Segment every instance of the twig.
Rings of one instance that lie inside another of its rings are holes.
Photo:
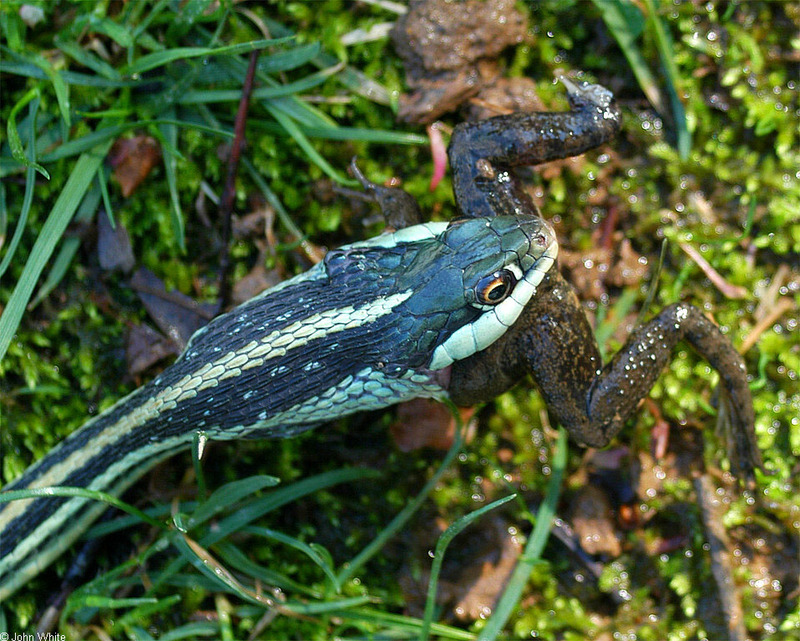
[[[694,486],[709,547],[712,573],[717,587],[721,606],[721,611],[728,634],[728,641],[744,641],[748,638],[739,594],[734,581],[729,552],[730,542],[721,520],[720,502],[716,495],[716,489],[707,473],[694,478]]]
[[[789,297],[781,297],[769,313],[756,323],[739,348],[740,354],[745,354],[758,340],[763,332],[767,329],[785,313],[794,308],[794,303]]]
[[[744,287],[733,285],[727,282],[702,256],[695,248],[687,243],[680,242],[679,245],[684,252],[699,266],[706,276],[723,295],[731,299],[737,299],[746,297],[748,292]]]
[[[250,98],[253,88],[256,65],[260,51],[255,49],[250,55],[250,60],[234,125],[234,138],[231,148],[225,186],[219,208],[219,214],[223,221],[222,246],[220,260],[220,270],[219,297],[221,310],[227,306],[230,299],[231,289],[227,279],[230,267],[230,255],[229,248],[232,225],[232,218],[235,194],[235,183],[241,152],[244,142],[245,127]]]

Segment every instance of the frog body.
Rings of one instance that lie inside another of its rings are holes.
[[[636,410],[670,360],[674,347],[681,341],[686,341],[720,373],[722,417],[731,470],[749,481],[762,462],[754,431],[754,412],[743,359],[720,330],[696,307],[687,303],[672,304],[632,332],[624,346],[604,365],[590,324],[574,290],[554,264],[514,325],[498,341],[466,359],[457,361],[450,367],[448,395],[458,405],[466,406],[489,401],[530,374],[554,417],[581,446],[603,447],[613,439]],[[453,171],[455,201],[462,216],[542,215],[514,176],[513,168],[577,155],[611,140],[620,130],[621,116],[610,91],[599,85],[575,84],[563,78],[573,110],[561,113],[542,112],[505,115],[474,123],[466,123],[456,126],[447,152]],[[379,187],[361,178],[364,185],[371,192],[395,227],[417,222],[420,210],[406,198],[388,197],[396,188]]]

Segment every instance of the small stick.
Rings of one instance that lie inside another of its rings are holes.
[[[730,541],[722,523],[722,513],[713,482],[707,473],[694,478],[694,485],[700,510],[701,518],[706,531],[706,537],[708,541],[712,572],[718,591],[724,623],[728,633],[728,641],[747,641],[747,635],[739,593],[733,577],[733,570],[729,552]]]
[[[229,247],[231,235],[233,210],[235,194],[235,183],[241,152],[244,142],[245,127],[250,98],[252,92],[257,61],[260,51],[256,50],[251,52],[249,64],[235,121],[234,130],[234,138],[231,148],[225,186],[220,202],[219,213],[223,221],[222,246],[220,261],[220,276],[219,291],[220,309],[227,307],[230,299],[231,290],[228,280],[230,265]]]

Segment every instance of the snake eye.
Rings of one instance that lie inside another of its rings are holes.
[[[477,284],[475,289],[477,300],[480,304],[495,305],[506,299],[513,289],[517,282],[515,275],[510,271],[506,269],[495,271],[495,272],[480,279]]]

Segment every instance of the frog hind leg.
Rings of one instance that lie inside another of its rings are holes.
[[[672,350],[679,341],[685,340],[720,373],[727,426],[725,435],[732,471],[742,478],[752,479],[754,467],[761,467],[761,456],[755,440],[753,407],[742,358],[716,326],[696,307],[681,303],[669,306],[631,334],[624,345],[604,367],[590,325],[571,286],[555,270],[546,279],[513,328],[500,340],[485,351],[453,366],[449,394],[456,404],[469,404],[487,400],[509,388],[527,372],[534,378],[552,415],[567,429],[573,439],[584,445],[603,447],[617,434],[650,390],[671,356]]]

